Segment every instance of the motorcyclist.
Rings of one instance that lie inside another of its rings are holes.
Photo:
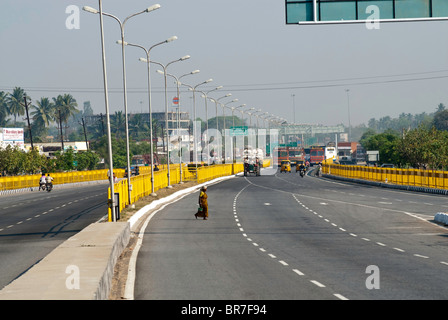
[[[43,191],[46,183],[46,178],[44,173],[43,172],[39,182],[39,192],[42,188]]]
[[[54,180],[53,177],[50,176],[50,174],[47,174],[47,177],[45,178],[46,182],[46,187],[48,188],[50,185],[52,189],[53,186],[52,181]]]
[[[319,163],[318,166],[316,173],[316,176],[321,176],[322,174],[322,163]]]
[[[301,163],[298,169],[299,169],[300,175],[303,179],[304,176],[306,171],[306,168],[304,164],[302,163]]]

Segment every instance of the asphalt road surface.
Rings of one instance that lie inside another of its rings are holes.
[[[268,169],[261,176],[237,177],[208,187],[210,220],[194,219],[198,198],[197,192],[166,207],[152,218],[146,229],[137,262],[134,298],[156,300],[234,300],[351,299],[448,299],[448,230],[431,222],[435,213],[447,211],[448,202],[445,196],[391,190],[340,182],[308,176],[301,178],[298,173],[281,173]]]
[[[0,289],[22,274],[47,255],[62,242],[74,235],[90,224],[99,220],[107,214],[107,184],[98,184],[73,187],[55,188],[51,192],[41,191],[28,192],[0,197]]]

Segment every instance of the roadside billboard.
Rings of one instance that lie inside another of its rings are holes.
[[[0,132],[0,141],[3,146],[10,145],[22,147],[24,146],[24,132],[23,128],[2,128]]]

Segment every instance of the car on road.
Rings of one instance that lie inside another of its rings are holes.
[[[392,164],[383,164],[382,163],[381,168],[394,168],[396,167]]]

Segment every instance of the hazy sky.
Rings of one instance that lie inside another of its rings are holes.
[[[221,90],[211,93],[211,97],[218,98],[232,92],[232,97],[220,101],[226,102],[236,98],[240,100],[231,106],[242,104],[276,114],[293,122],[293,106],[295,105],[297,123],[348,124],[348,108],[346,89],[349,89],[351,124],[355,125],[388,115],[394,118],[403,112],[410,113],[433,112],[439,103],[448,104],[448,22],[382,23],[379,30],[368,30],[364,24],[307,26],[285,25],[285,4],[283,0],[158,0],[151,2],[139,0],[126,1],[103,0],[103,10],[122,19],[158,2],[162,7],[154,12],[139,15],[126,23],[126,41],[149,47],[174,35],[178,37],[176,41],[154,48],[151,59],[165,64],[186,55],[192,56],[189,60],[169,65],[168,72],[179,76],[199,68],[201,73],[183,78],[183,82],[194,85],[213,77],[214,82],[201,87],[205,92],[221,85]],[[16,85],[24,88],[34,101],[43,98],[71,92],[82,109],[83,101],[90,101],[95,113],[105,112],[102,75],[99,16],[82,11],[84,5],[98,8],[98,1],[94,0],[2,0],[0,14],[0,90],[11,92]],[[118,22],[105,16],[106,51],[111,113],[123,109],[121,58],[121,47],[115,43],[120,37]],[[141,49],[127,47],[126,54],[129,111],[135,113],[148,111],[146,64],[137,60],[144,55]],[[152,65],[153,111],[164,111],[163,76],[155,72],[158,67]],[[80,29],[66,29],[66,7],[74,4],[80,8]],[[183,89],[181,96],[181,106],[184,111],[192,112],[191,94]],[[197,115],[205,117],[204,100],[197,95]],[[174,82],[169,80],[169,101],[175,96]],[[209,103],[209,117],[216,115],[214,105]]]

